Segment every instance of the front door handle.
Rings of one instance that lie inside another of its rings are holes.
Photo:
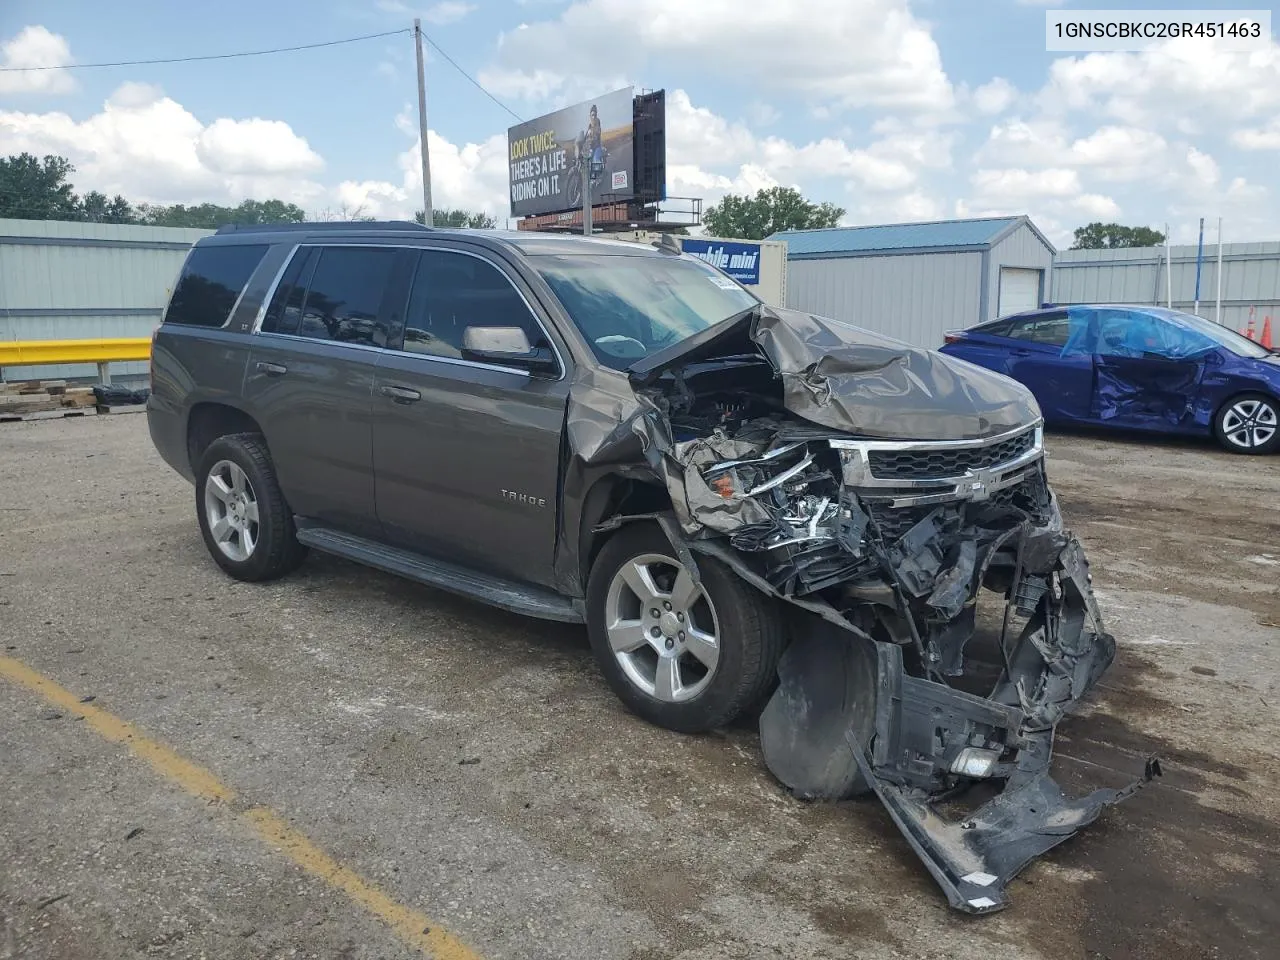
[[[1012,351],[1012,355],[1016,357],[1026,357],[1032,355],[1032,351],[1025,349],[1016,349]]]
[[[398,403],[412,403],[421,400],[421,393],[417,390],[401,386],[391,385],[385,385],[380,387],[380,393]]]
[[[283,365],[270,362],[260,361],[256,363],[256,370],[268,376],[280,376],[287,373],[287,367]]]

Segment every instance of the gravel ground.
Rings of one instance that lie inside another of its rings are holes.
[[[140,415],[0,424],[0,650],[210,770],[248,805],[272,808],[326,852],[490,958],[1014,958],[1274,958],[1280,928],[1280,513],[1280,460],[1232,457],[1205,446],[1052,435],[1050,470],[1068,522],[1085,540],[1107,624],[1120,640],[1119,660],[1085,710],[1061,727],[1059,771],[1113,782],[1158,750],[1167,776],[1028,869],[1013,886],[1010,910],[975,920],[953,913],[876,803],[808,805],[788,797],[764,769],[750,728],[686,738],[649,727],[623,711],[594,672],[583,630],[521,619],[315,554],[296,575],[265,587],[232,583],[210,562],[196,529],[191,488],[158,460]],[[189,795],[129,752],[24,688],[0,678],[0,958],[293,957],[390,958],[417,954],[362,906],[263,842],[232,812]]]

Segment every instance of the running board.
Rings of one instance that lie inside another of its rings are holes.
[[[476,572],[463,567],[349,534],[317,526],[304,526],[306,521],[298,518],[297,540],[309,547],[512,612],[542,619],[573,623],[585,622],[581,604],[547,590]]]

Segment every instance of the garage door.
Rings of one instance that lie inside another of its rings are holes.
[[[998,317],[1039,308],[1040,304],[1041,279],[1043,271],[1036,269],[1001,267],[1000,272]]]

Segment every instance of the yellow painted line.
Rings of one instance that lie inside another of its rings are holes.
[[[479,954],[427,916],[399,902],[351,869],[340,864],[273,810],[260,806],[231,814],[243,822],[265,843],[277,849],[296,865],[342,893],[389,926],[404,941],[437,960],[481,960]],[[122,744],[188,793],[210,802],[230,804],[237,796],[234,790],[217,779],[212,772],[188,760],[164,744],[146,736],[137,726],[90,703],[82,703],[78,696],[15,659],[0,654],[0,675],[26,688],[63,710],[83,716],[89,727],[110,742]]]

